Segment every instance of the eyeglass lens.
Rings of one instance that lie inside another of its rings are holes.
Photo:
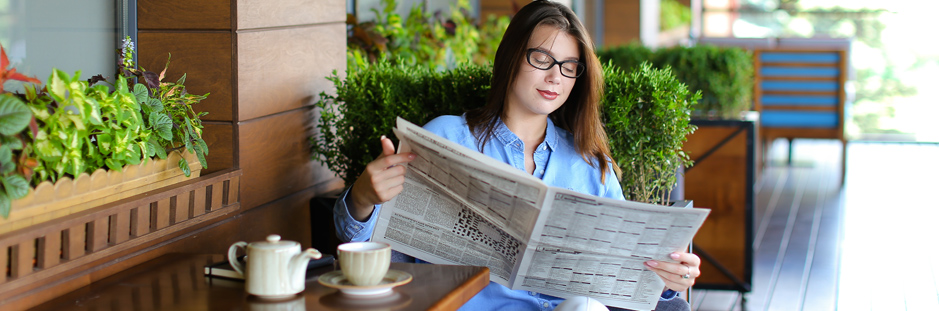
[[[560,71],[563,76],[570,78],[577,78],[584,70],[584,65],[574,60],[570,60],[559,62],[552,56],[542,51],[534,49],[530,49],[528,55],[528,62],[534,67],[538,69],[545,70],[551,69],[555,64],[559,64],[561,68]]]

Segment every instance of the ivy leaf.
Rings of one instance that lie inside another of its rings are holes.
[[[13,158],[13,154],[11,149],[6,145],[0,145],[0,167],[1,165],[5,175],[8,171],[6,166],[9,166],[11,171],[15,164]]]
[[[2,183],[5,189],[9,199],[15,200],[23,197],[27,195],[29,190],[29,184],[27,180],[22,176],[14,174],[3,178]]]
[[[205,141],[201,138],[197,138],[196,141],[202,152],[202,154],[207,155],[208,153],[208,147]]]
[[[204,155],[208,153],[203,149],[202,144],[198,144],[198,141],[202,139],[197,139],[197,143],[193,145],[193,151],[197,157],[200,163],[203,168],[207,168],[207,162]]]
[[[157,157],[161,159],[165,159],[167,156],[165,149],[157,142],[155,137],[151,137],[149,141],[147,142],[151,147],[151,148],[155,153]]]
[[[149,102],[149,94],[147,88],[142,84],[135,84],[132,92],[134,96],[138,103],[144,104]]]
[[[172,141],[172,129],[173,125],[172,121],[168,115],[161,113],[154,113],[150,115],[150,125],[160,138],[168,141]]]
[[[164,107],[163,102],[156,98],[151,98],[148,103],[152,110],[152,113],[158,113],[163,111]]]
[[[16,136],[12,136],[0,135],[0,146],[9,146],[10,149],[15,150],[20,150],[22,149],[24,144],[20,138]]]
[[[24,130],[30,123],[32,116],[30,109],[19,99],[11,95],[0,96],[0,134],[7,135],[14,135]]]
[[[9,217],[12,202],[11,201],[4,191],[0,191],[0,216],[3,216],[5,219]]]
[[[191,170],[187,162],[184,157],[183,159],[180,159],[178,163],[179,168],[183,171],[185,176],[188,177],[192,176],[191,175]]]

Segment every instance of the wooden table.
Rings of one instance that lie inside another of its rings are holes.
[[[308,271],[304,292],[295,298],[276,302],[262,300],[245,294],[243,281],[204,276],[204,265],[224,260],[224,255],[184,254],[168,254],[116,274],[36,307],[41,310],[455,310],[489,283],[489,269],[485,267],[397,263],[392,263],[390,268],[410,273],[414,277],[410,283],[396,287],[391,295],[367,299],[350,297],[317,282],[318,275],[334,270],[331,266]]]

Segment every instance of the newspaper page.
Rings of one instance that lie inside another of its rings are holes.
[[[395,133],[400,141],[399,152],[413,152],[418,156],[410,163],[403,192],[382,206],[372,240],[388,242],[396,250],[433,263],[486,266],[490,268],[492,281],[514,289],[524,289],[561,297],[590,296],[609,306],[646,310],[654,309],[665,283],[652,271],[645,269],[643,262],[650,259],[669,261],[668,253],[686,248],[709,211],[705,209],[679,209],[628,201],[608,199],[547,186],[541,181],[506,164],[442,138],[399,118]]]
[[[409,165],[403,192],[383,205],[371,240],[388,242],[397,250],[433,263],[487,266],[491,272],[490,280],[509,287],[511,277],[525,248],[524,241],[529,239],[549,188],[538,179],[520,172],[515,168],[477,152],[451,142],[399,118],[395,132],[400,141],[398,152],[412,152],[417,156]]]
[[[538,222],[511,288],[533,291],[565,298],[577,296],[590,296],[607,305],[636,310],[650,310],[654,308],[664,287],[664,281],[652,271],[645,268],[644,262],[650,259],[673,262],[668,256],[671,252],[686,250],[692,238],[709,213],[708,209],[688,209],[672,208],[630,201],[617,200],[587,195],[559,188],[551,188],[548,195],[552,200],[547,202],[544,214]]]

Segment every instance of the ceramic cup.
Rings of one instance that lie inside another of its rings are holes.
[[[354,285],[359,286],[371,286],[378,285],[387,273],[390,264],[391,248],[390,244],[379,242],[352,242],[342,244],[338,246],[338,254],[341,270],[348,281]]]

